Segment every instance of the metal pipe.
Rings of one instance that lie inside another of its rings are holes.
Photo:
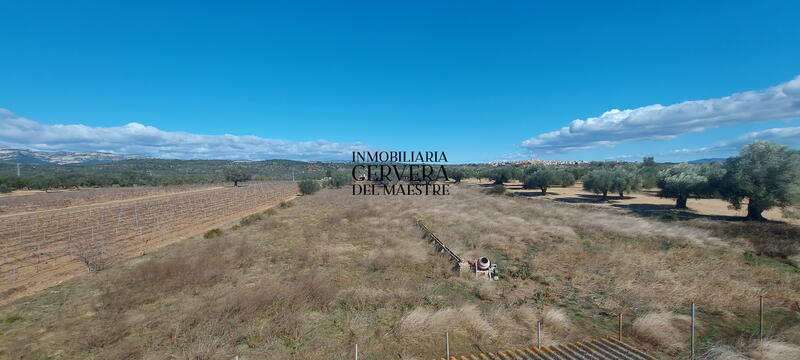
[[[358,344],[355,344],[355,360],[358,360]]]
[[[691,312],[691,359],[695,359],[695,303],[692,303]]]
[[[764,303],[763,302],[763,295],[760,295],[759,298],[759,341],[763,343],[763,338],[764,328],[763,324],[764,320],[763,307]]]
[[[541,346],[541,320],[539,321],[537,321],[537,331],[536,344],[537,348],[540,348]]]
[[[449,333],[447,332],[445,333],[446,351],[446,359],[450,359],[449,339]]]
[[[622,334],[623,326],[622,315],[622,311],[620,311],[618,315],[618,340],[621,341],[622,341]]]

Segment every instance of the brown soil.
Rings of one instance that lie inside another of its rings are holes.
[[[608,194],[607,201],[602,201],[600,195],[584,190],[580,182],[570,187],[553,187],[549,188],[546,195],[542,195],[541,190],[523,189],[520,181],[514,181],[505,184],[508,192],[531,197],[569,203],[590,204],[607,207],[611,207],[649,216],[661,216],[667,213],[673,213],[684,218],[706,218],[720,220],[738,220],[746,215],[746,206],[738,210],[732,208],[728,202],[718,199],[688,199],[687,204],[689,209],[681,211],[675,211],[675,199],[659,198],[657,189],[647,189],[634,193],[626,194],[621,198],[616,194]],[[773,208],[762,214],[769,220],[778,221],[800,225],[800,219],[796,219],[785,217],[780,208]],[[492,183],[486,180],[479,182],[474,179],[467,179],[465,183],[491,187]]]

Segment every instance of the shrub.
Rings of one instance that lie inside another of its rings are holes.
[[[204,233],[204,237],[205,239],[209,239],[221,236],[223,233],[223,231],[222,230],[218,228],[214,228]]]
[[[509,276],[513,278],[524,280],[529,279],[533,279],[533,274],[530,267],[529,263],[524,263],[520,264],[509,266],[508,271]]]
[[[20,316],[16,315],[10,315],[4,319],[4,323],[9,324],[11,324],[22,319]]]
[[[506,188],[504,185],[500,184],[494,186],[489,190],[489,194],[495,195],[499,195],[504,193],[506,192]]]
[[[10,193],[12,190],[13,189],[5,184],[0,184],[0,193]]]
[[[298,183],[298,184],[300,192],[304,195],[309,195],[314,193],[320,189],[320,186],[318,182],[314,180],[303,180]]]
[[[288,208],[294,205],[290,202],[283,201],[279,204],[279,208],[286,209],[284,208]]]
[[[263,217],[259,214],[255,214],[245,217],[240,220],[240,225],[242,226],[246,226],[251,225],[263,219]]]

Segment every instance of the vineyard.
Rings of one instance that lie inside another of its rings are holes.
[[[56,209],[103,202],[118,201],[146,197],[165,195],[196,190],[208,189],[211,185],[197,184],[190,185],[162,186],[116,187],[107,187],[73,190],[63,190],[51,192],[45,195],[39,191],[24,195],[8,195],[0,197],[0,215],[13,214],[36,211]]]
[[[40,202],[41,210],[34,210],[33,202],[28,202],[15,213],[0,215],[0,298],[10,300],[53,285],[80,272],[93,271],[123,259],[141,254],[147,250],[208,230],[291,198],[298,193],[294,182],[254,182],[241,187],[221,186],[214,187],[204,186],[139,189],[106,189],[92,193],[86,200],[75,196],[81,193],[51,194],[61,196]],[[0,202],[19,201],[13,198],[0,198]]]

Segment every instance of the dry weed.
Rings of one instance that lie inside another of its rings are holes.
[[[661,347],[672,353],[680,351],[684,346],[689,327],[690,317],[669,312],[662,312],[660,313],[648,313],[636,319],[633,323],[633,332],[639,339]]]
[[[766,340],[756,347],[750,354],[751,357],[756,360],[772,360],[795,359],[800,359],[800,346],[796,345],[774,340]]]
[[[733,347],[726,345],[720,345],[711,348],[711,349],[701,356],[700,360],[747,360],[751,359],[736,351]]]

